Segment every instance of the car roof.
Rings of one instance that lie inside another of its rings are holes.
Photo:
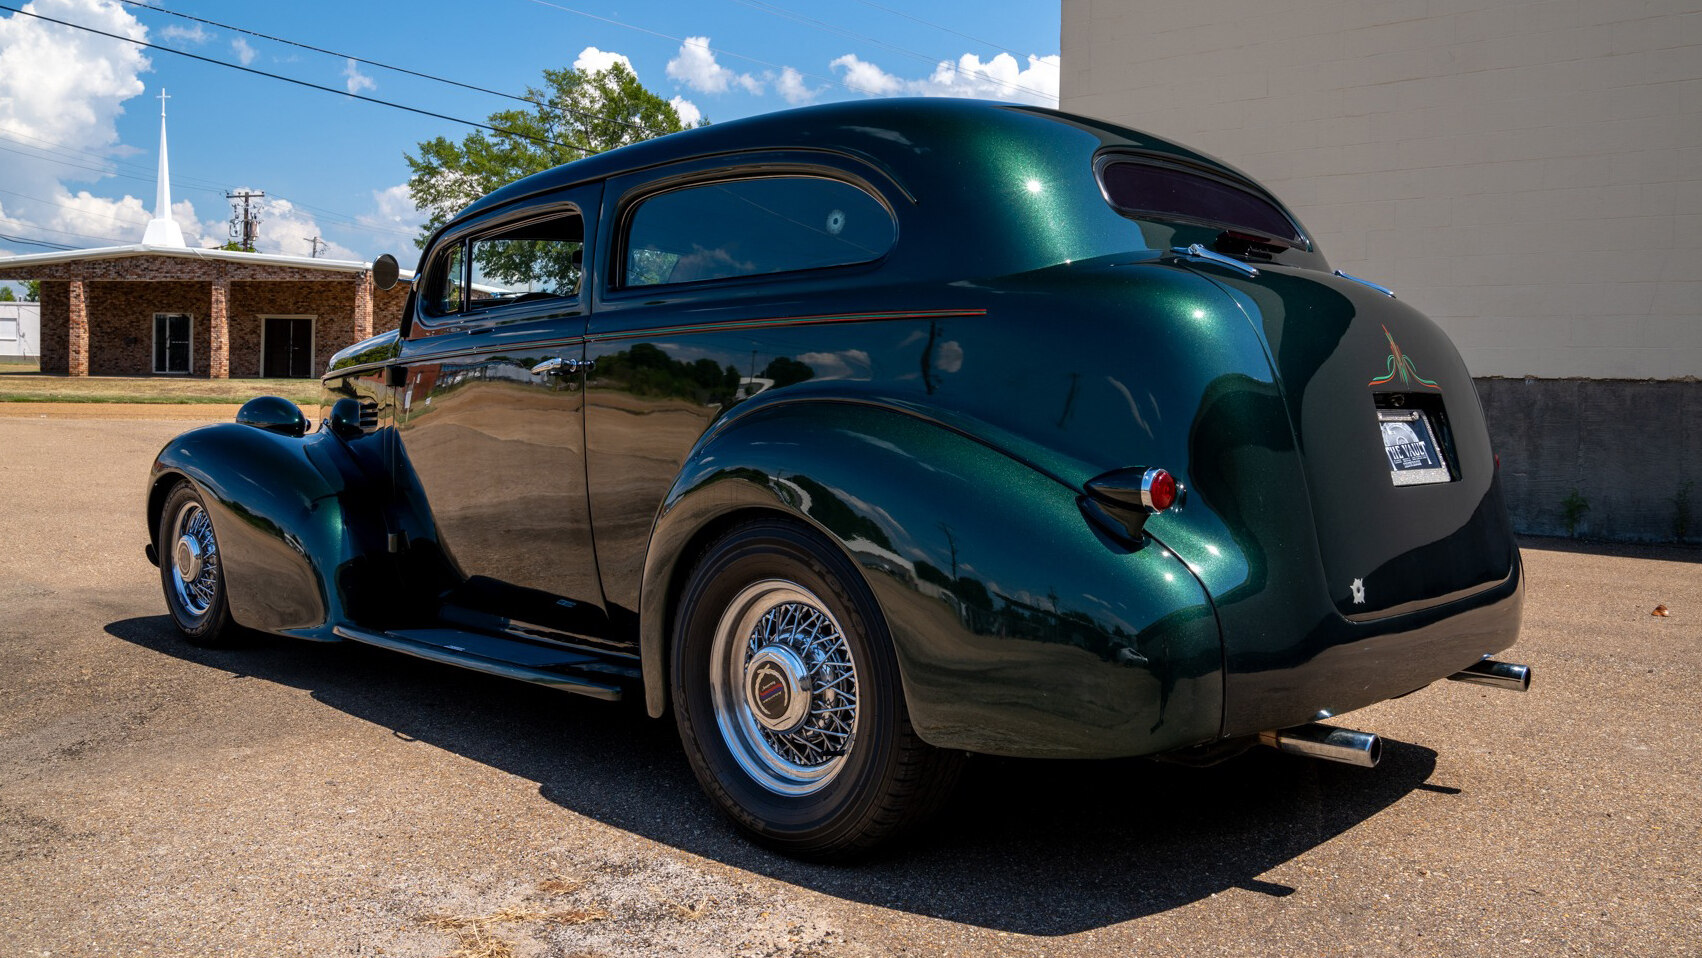
[[[876,162],[904,188],[913,170],[998,164],[1015,152],[1092,153],[1101,146],[1119,146],[1217,168],[1243,179],[1251,179],[1217,159],[1155,136],[1099,120],[1038,107],[955,98],[894,98],[843,102],[768,113],[665,135],[594,155],[519,179],[474,202],[453,219],[458,222],[539,193],[670,163],[732,153],[809,149],[850,154]]]

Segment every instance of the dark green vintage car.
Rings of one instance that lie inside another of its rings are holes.
[[[605,699],[640,694],[654,717],[673,711],[689,760],[712,798],[751,835],[794,854],[833,858],[861,851],[923,818],[945,796],[965,754],[1218,760],[1254,743],[1372,766],[1377,737],[1315,722],[1450,678],[1523,689],[1528,670],[1488,658],[1516,640],[1522,573],[1473,380],[1441,329],[1381,287],[1332,271],[1299,221],[1262,187],[1223,163],[1146,134],[1051,110],[950,100],[858,102],[755,117],[651,140],[531,176],[475,202],[430,239],[400,329],[348,348],[332,360],[321,427],[278,399],[255,399],[233,423],[187,432],[161,451],[148,483],[150,545],[173,617],[191,641],[217,645],[242,627],[317,641],[352,640]]]

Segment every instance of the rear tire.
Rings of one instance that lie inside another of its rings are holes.
[[[235,638],[238,630],[229,613],[222,556],[204,498],[191,483],[181,482],[170,492],[161,512],[156,540],[162,586],[167,605],[179,630],[190,644],[206,647],[229,646]]]
[[[819,859],[841,859],[863,853],[922,821],[944,801],[961,767],[961,755],[937,750],[918,739],[910,725],[889,633],[871,593],[856,567],[840,551],[804,526],[779,520],[759,520],[739,526],[712,543],[697,562],[681,597],[675,624],[671,683],[674,712],[687,756],[703,788],[733,821],[757,840],[790,855]]]

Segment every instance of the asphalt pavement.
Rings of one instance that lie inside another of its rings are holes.
[[[143,559],[142,483],[154,452],[191,422],[0,407],[0,888],[0,953],[9,956],[498,956],[678,956],[1572,955],[1702,955],[1702,553],[1682,549],[1525,542],[1528,588],[1524,633],[1505,658],[1532,665],[1536,682],[1528,695],[1447,682],[1336,720],[1386,738],[1384,764],[1369,771],[1259,751],[1205,770],[1138,762],[976,761],[938,823],[880,861],[846,868],[800,864],[747,845],[719,818],[694,782],[671,726],[640,711],[459,671],[364,647],[257,638],[240,648],[206,652],[180,642],[166,616],[156,570]]]

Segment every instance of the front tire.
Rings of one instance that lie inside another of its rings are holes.
[[[788,521],[762,520],[741,525],[712,543],[695,565],[682,595],[675,624],[672,687],[674,711],[688,758],[703,788],[736,823],[758,840],[788,854],[819,859],[845,858],[869,850],[926,818],[948,794],[962,757],[934,749],[916,737],[908,718],[890,637],[879,609],[855,565],[813,531]]]
[[[182,482],[175,487],[167,498],[160,515],[157,542],[161,580],[168,608],[179,630],[190,643],[205,647],[227,646],[234,639],[237,629],[230,616],[226,592],[223,560],[205,500],[190,482]]]

